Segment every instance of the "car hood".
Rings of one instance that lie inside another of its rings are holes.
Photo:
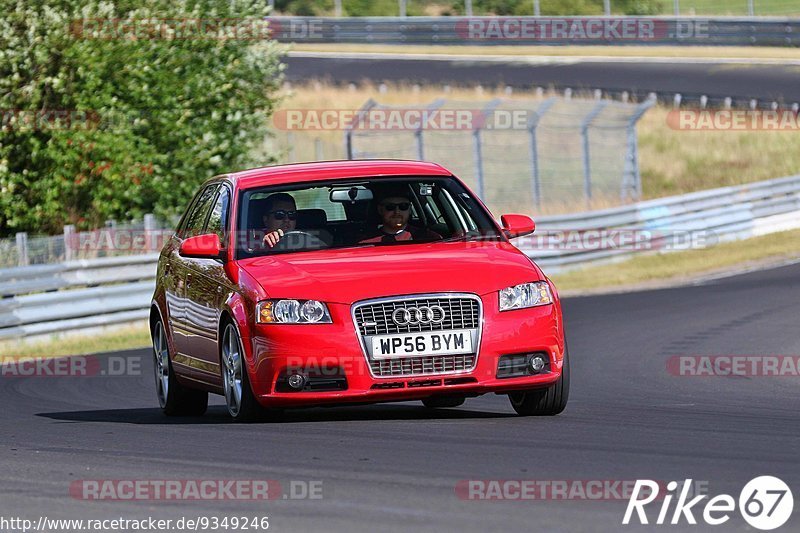
[[[281,254],[239,260],[240,266],[260,283],[270,298],[314,299],[326,302],[348,304],[365,299],[407,294],[442,292],[468,292],[482,295],[516,284],[544,279],[541,272],[524,254],[507,242],[442,242],[425,244],[363,247]]]

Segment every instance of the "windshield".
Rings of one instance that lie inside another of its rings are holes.
[[[240,233],[237,257],[242,258],[270,254],[363,246],[392,246],[449,240],[496,239],[501,237],[490,215],[458,181],[450,177],[392,179],[382,178],[310,183],[245,190],[241,194],[238,227],[247,229]]]

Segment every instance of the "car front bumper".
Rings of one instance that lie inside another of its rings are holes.
[[[258,325],[253,336],[244,340],[250,380],[256,398],[266,407],[295,407],[319,405],[384,402],[412,400],[438,395],[455,395],[474,396],[487,393],[504,393],[550,386],[560,378],[565,348],[561,311],[558,304],[503,312],[499,312],[496,294],[482,297],[483,316],[481,337],[474,368],[468,371],[402,376],[377,377],[372,374],[355,328],[349,305],[331,304],[330,308],[333,324],[297,325]],[[516,377],[498,377],[498,364],[501,356],[532,353],[547,354],[548,370],[539,374]],[[286,378],[295,372],[315,379],[346,380],[346,389],[322,390],[291,390],[286,384]]]

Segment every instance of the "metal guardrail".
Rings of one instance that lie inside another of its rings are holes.
[[[536,232],[532,237],[517,239],[517,245],[537,261],[548,274],[586,264],[619,260],[644,251],[669,251],[673,240],[682,237],[685,232],[701,232],[713,242],[734,240],[800,227],[800,175],[732,187],[727,187],[636,203],[617,208],[588,212],[539,218]],[[146,319],[155,281],[157,253],[70,262],[56,265],[43,265],[0,269],[0,294],[0,340],[37,336]],[[600,246],[572,247],[558,244],[551,249],[547,246],[552,235],[561,240],[565,231],[582,236],[594,233],[621,231],[637,233],[641,246],[618,246],[619,242],[598,240]]]
[[[317,17],[268,17],[273,37],[280,42],[310,43],[327,43],[449,45],[612,45],[618,44],[663,45],[725,45],[800,46],[800,19],[784,17],[605,17],[584,17],[367,17],[345,18]]]
[[[687,239],[700,239],[705,245],[762,235],[776,231],[800,228],[800,175],[737,186],[720,188],[641,202],[622,207],[583,213],[543,217],[537,222],[537,231],[531,239],[522,238],[516,244],[549,273],[603,261],[619,260],[644,251],[674,251],[694,247]],[[597,246],[570,246],[568,242],[571,237],[585,245],[587,235],[592,236],[591,243],[600,242]],[[614,239],[616,235],[637,242],[620,242]],[[613,236],[601,243],[599,234]]]
[[[66,262],[59,264],[8,268],[0,270],[0,296],[0,339],[19,338],[134,321],[148,317],[149,304],[153,291],[158,254],[144,254],[135,256],[126,256]]]
[[[4,298],[38,292],[52,291],[84,286],[92,286],[127,282],[155,278],[155,262],[158,257],[157,253],[149,254],[71,261],[58,264],[27,266],[1,269],[0,274],[4,281],[0,283],[0,297]],[[7,300],[0,300],[1,305]]]

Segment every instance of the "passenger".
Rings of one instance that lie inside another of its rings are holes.
[[[407,187],[398,187],[382,191],[377,206],[377,211],[381,223],[373,235],[359,242],[363,244],[372,243],[387,243],[407,241],[417,241],[426,242],[441,239],[441,235],[424,228],[419,228],[409,224],[411,202]]]
[[[262,218],[263,228],[266,233],[263,239],[262,245],[272,248],[277,244],[287,231],[294,231],[296,227],[297,212],[295,200],[289,193],[275,193],[266,198],[264,214]]]

